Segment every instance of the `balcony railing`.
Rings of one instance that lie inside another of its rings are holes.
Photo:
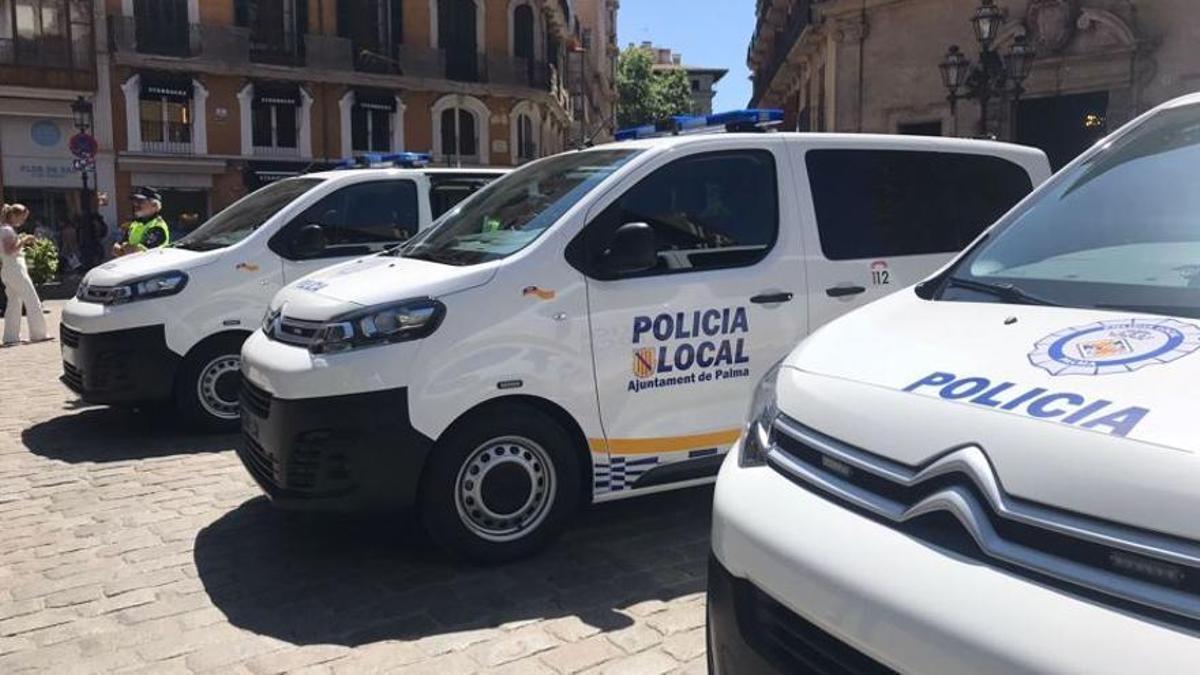
[[[203,24],[188,24],[186,44],[173,44],[156,37],[147,37],[154,34],[146,29],[139,31],[136,18],[122,15],[109,15],[109,43],[114,52],[129,54],[138,53],[142,54],[188,58],[195,58],[224,63],[243,63],[249,60],[250,49],[249,30],[241,27]]]
[[[253,146],[253,155],[257,157],[286,158],[294,158],[300,155],[298,147],[260,146]]]
[[[143,120],[140,125],[141,131],[142,149],[147,152],[169,154],[192,154],[193,150],[191,125],[180,122],[167,122],[152,120]]]

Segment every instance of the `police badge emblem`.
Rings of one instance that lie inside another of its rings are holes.
[[[1200,327],[1173,319],[1133,319],[1096,322],[1092,324],[1070,328],[1051,334],[1038,341],[1028,356],[1030,362],[1053,375],[1099,375],[1132,372],[1150,365],[1171,363],[1200,349]]]

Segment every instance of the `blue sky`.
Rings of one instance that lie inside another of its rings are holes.
[[[621,0],[618,15],[618,42],[622,49],[632,42],[652,41],[657,46],[668,47],[683,55],[685,64],[726,68],[730,71],[716,86],[717,94],[714,104],[714,111],[745,108],[751,94],[749,71],[745,64],[748,45],[755,23],[755,0]]]

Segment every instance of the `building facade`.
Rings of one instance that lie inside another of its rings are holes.
[[[110,54],[108,90],[112,105],[116,205],[127,216],[126,196],[134,185],[152,185],[164,193],[168,221],[183,231],[255,188],[283,177],[330,166],[341,159],[370,152],[429,151],[438,165],[511,166],[568,148],[589,110],[585,88],[596,62],[578,58],[588,20],[567,0],[103,0]]]
[[[980,108],[976,101],[960,101],[953,114],[938,67],[950,45],[959,45],[965,55],[977,63],[979,47],[970,20],[980,3],[974,0],[758,0],[756,29],[747,56],[754,80],[753,105],[784,108],[788,128],[819,131],[905,133],[971,136],[979,134]],[[996,0],[1004,14],[994,49],[1004,55],[1020,35],[1038,52],[1020,98],[994,101],[984,127],[989,135],[1046,149],[1057,169],[1106,133],[1156,104],[1200,88],[1200,14],[1191,0]]]
[[[683,69],[689,85],[692,99],[690,114],[697,115],[708,115],[713,113],[713,101],[716,93],[715,86],[729,71],[726,69],[684,64],[682,55],[667,48],[656,47],[650,42],[643,42],[641,48],[651,52],[654,62],[653,67],[657,70],[668,70]]]
[[[82,180],[68,147],[69,139],[77,133],[70,104],[81,96],[94,102],[93,134],[101,144],[93,167],[88,168],[89,185],[114,185],[114,155],[112,151],[110,107],[103,91],[103,72],[106,66],[103,35],[103,15],[93,0],[0,0],[0,201],[24,203],[32,209],[31,227],[59,239],[62,226],[81,211]],[[111,223],[116,214],[106,194],[101,195],[100,211]]]

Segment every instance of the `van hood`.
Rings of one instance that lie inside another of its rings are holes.
[[[85,276],[84,283],[97,286],[113,286],[161,273],[173,271],[185,271],[209,264],[221,256],[220,250],[199,252],[169,247],[158,248],[117,258],[95,268]]]
[[[495,273],[495,265],[481,265],[461,267],[408,258],[379,255],[359,259],[320,270],[284,287],[271,302],[272,311],[286,305],[285,314],[290,317],[311,321],[324,321],[353,309],[422,297],[436,298],[485,284]]]
[[[780,377],[779,404],[784,413],[823,433],[916,469],[953,449],[973,445],[982,449],[1007,493],[1036,502],[1200,540],[1200,431],[1197,386],[1200,374],[1200,321],[1143,314],[1037,306],[921,300],[910,288],[832,322],[814,334],[789,356]]]

